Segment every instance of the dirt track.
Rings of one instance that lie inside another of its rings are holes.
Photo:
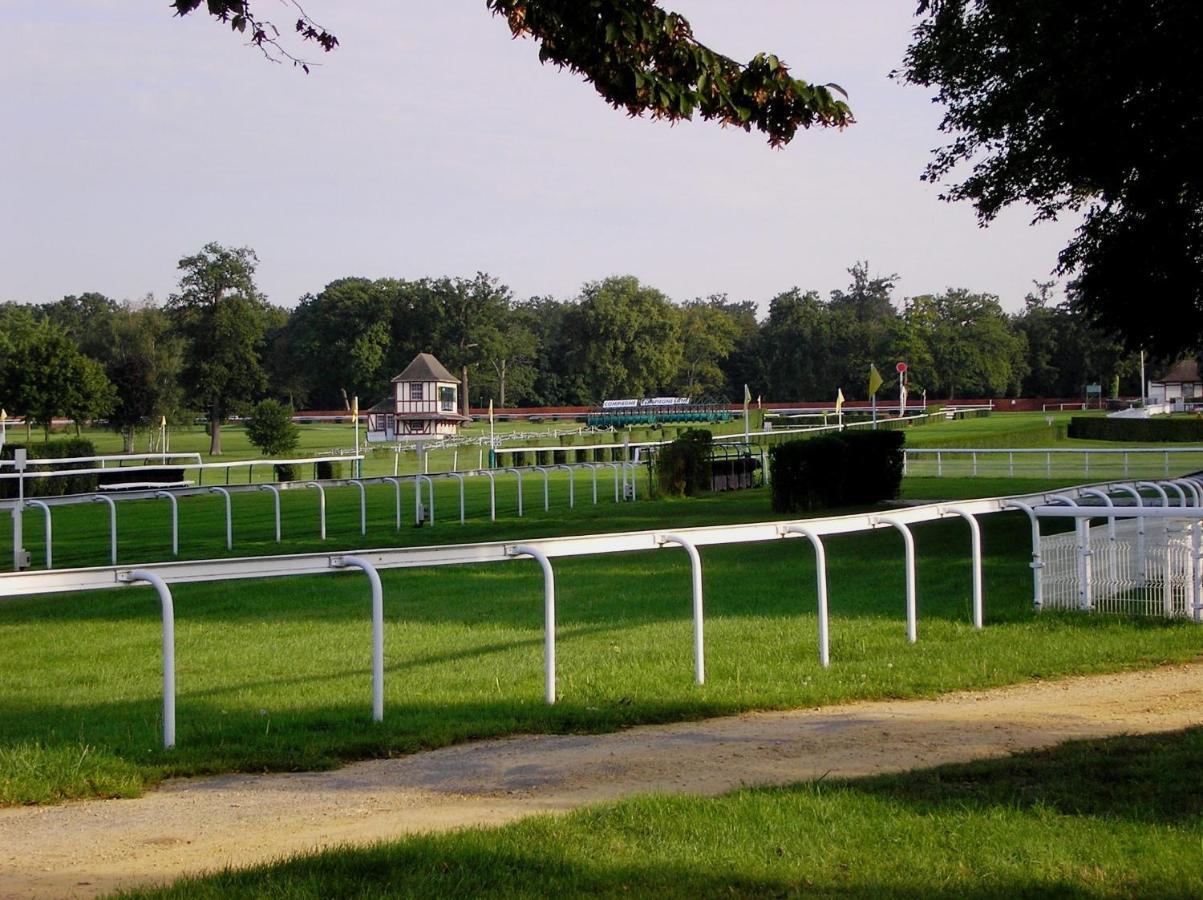
[[[651,791],[715,794],[743,785],[791,782],[823,776],[855,776],[1007,754],[1071,739],[1170,730],[1203,723],[1203,663],[1138,672],[1034,683],[985,692],[956,694],[930,701],[873,702],[782,713],[762,713],[597,736],[537,736],[476,743],[393,760],[362,762],[329,773],[238,776],[176,781],[140,799],[78,803],[55,807],[0,809],[0,898],[93,896],[123,885],[160,881],[228,864],[243,866],[322,847],[477,824],[498,824],[536,813],[568,810],[590,803]]]

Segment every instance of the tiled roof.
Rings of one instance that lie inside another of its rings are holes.
[[[1159,379],[1153,379],[1161,383],[1196,383],[1201,381],[1197,358],[1188,358],[1179,361],[1163,376]]]
[[[431,353],[419,353],[401,374],[393,378],[391,382],[440,382],[457,383],[458,379],[449,372]]]

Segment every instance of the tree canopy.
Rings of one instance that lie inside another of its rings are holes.
[[[1039,220],[1081,209],[1085,221],[1059,258],[1059,273],[1070,276],[1070,302],[1104,328],[1122,334],[1129,345],[1171,353],[1203,345],[1203,181],[1198,164],[1203,148],[1203,96],[1191,74],[1203,68],[1203,5],[1194,0],[1100,0],[1091,4],[1051,3],[1044,0],[920,0],[920,21],[902,73],[910,83],[937,88],[936,98],[946,109],[941,127],[952,139],[932,157],[924,178],[940,183],[959,173],[961,181],[944,187],[945,199],[972,201],[983,224],[1013,203],[1031,203]]]
[[[788,143],[800,128],[849,125],[854,121],[848,104],[834,95],[844,91],[836,84],[812,84],[794,77],[785,63],[772,53],[758,53],[744,65],[707,47],[694,37],[690,23],[680,14],[661,9],[654,0],[485,0],[487,7],[505,20],[514,37],[531,37],[540,43],[539,59],[582,75],[608,103],[635,116],[646,113],[672,122],[697,116],[748,131],[754,128],[766,134],[773,147]],[[182,17],[204,6],[209,15],[245,36],[271,60],[291,62],[309,72],[309,64],[289,50],[282,29],[257,15],[250,0],[173,0],[172,7]],[[293,2],[297,17],[290,30],[303,42],[312,42],[328,53],[338,47],[338,38]]]

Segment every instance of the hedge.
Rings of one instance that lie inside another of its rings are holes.
[[[772,507],[774,511],[786,513],[874,503],[898,497],[902,480],[904,435],[899,431],[880,430],[876,431],[850,431],[808,439],[790,441],[774,447],[770,452]]]
[[[6,459],[13,459],[15,449],[25,448],[29,459],[51,459],[96,456],[95,447],[91,441],[79,437],[38,443],[25,444],[9,442],[4,444],[0,454]],[[53,478],[26,477],[24,481],[26,497],[51,496],[95,492],[97,485],[97,478],[95,474]],[[13,498],[19,494],[17,479],[6,479],[0,482],[0,497]],[[79,464],[68,464],[68,469]],[[6,467],[4,471],[13,471]]]
[[[660,492],[669,496],[693,496],[710,488],[712,436],[710,431],[702,429],[688,429],[679,438],[661,448],[656,459],[656,477]]]
[[[1160,417],[1145,419],[1112,418],[1098,417],[1072,417],[1068,429],[1068,437],[1072,439],[1097,440],[1123,442],[1194,442],[1203,441],[1203,418]]]

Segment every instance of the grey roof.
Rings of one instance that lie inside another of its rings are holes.
[[[402,373],[390,380],[394,382],[439,382],[458,383],[458,379],[449,372],[431,353],[419,353]]]
[[[1161,379],[1152,379],[1159,383],[1196,383],[1200,382],[1198,362],[1196,358],[1189,358],[1178,361]]]

